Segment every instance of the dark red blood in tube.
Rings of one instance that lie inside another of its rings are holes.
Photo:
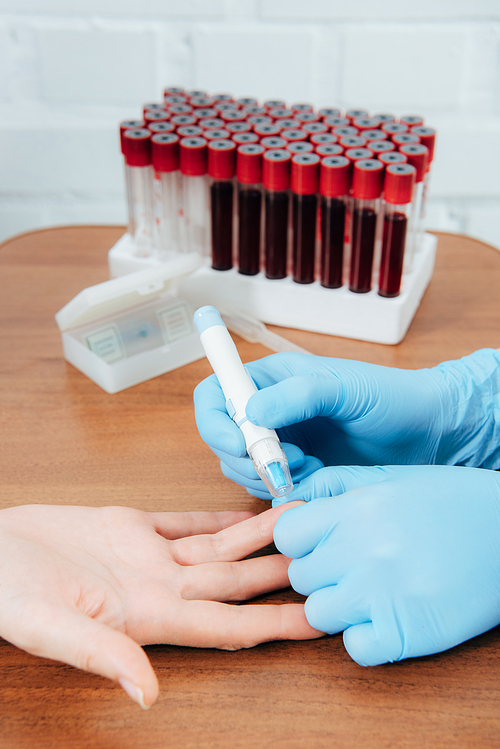
[[[256,275],[260,269],[261,224],[262,208],[262,191],[260,186],[262,181],[262,157],[265,151],[264,147],[259,144],[250,144],[237,147],[238,206],[238,269],[241,274],[248,275]]]
[[[210,188],[211,210],[211,227],[212,267],[216,270],[228,270],[232,267],[233,253],[233,204],[234,196],[233,179],[235,172],[236,145],[231,140],[223,139],[216,141],[211,141],[208,145],[208,174],[214,180]]]
[[[384,221],[380,275],[379,286],[379,295],[387,297],[394,297],[399,295],[400,289],[405,247],[407,227],[407,218],[404,213],[394,212],[384,217]]]
[[[317,195],[319,183],[319,169],[320,157],[316,154],[296,154],[292,159],[292,175],[291,179],[293,208],[293,280],[298,283],[306,284],[314,282],[317,209]]]
[[[321,262],[320,283],[326,288],[339,288],[342,284],[342,276],[345,234],[346,206],[344,196],[348,196],[350,185],[350,161],[344,157],[335,156],[326,158],[321,161],[320,174],[321,216]]]
[[[271,151],[266,151],[263,156],[263,184],[265,192],[265,276],[270,279],[278,279],[285,278],[287,273],[287,257],[290,196],[289,195],[291,155],[286,149]]]
[[[352,221],[352,240],[349,289],[357,293],[365,293],[371,290],[372,271],[377,218],[376,201],[382,193],[384,173],[384,166],[378,161],[373,159],[355,160],[353,167],[353,193],[355,200]]]

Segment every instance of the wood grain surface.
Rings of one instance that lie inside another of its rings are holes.
[[[378,749],[384,747],[465,747],[500,747],[500,628],[445,653],[364,670],[345,653],[341,636],[300,643],[268,643],[247,651],[233,653],[164,646],[146,648],[160,681],[161,696],[148,714],[135,707],[120,688],[106,680],[49,660],[37,659],[0,640],[0,748],[27,749],[34,747],[95,747],[101,749],[240,747],[287,749],[334,747]],[[195,509],[250,509],[261,512],[267,506],[221,476],[217,460],[199,438],[193,417],[192,390],[211,370],[205,359],[115,395],[108,395],[64,360],[54,313],[83,288],[108,279],[106,253],[123,232],[123,227],[69,227],[38,231],[9,240],[0,247],[0,507],[29,503],[123,505],[152,511]],[[353,358],[397,367],[418,368],[465,355],[481,347],[500,347],[500,254],[489,246],[468,238],[440,233],[436,271],[404,342],[393,347],[286,329],[274,329],[315,354]],[[244,362],[270,354],[266,348],[235,339]],[[289,590],[266,598],[275,601],[300,599]]]

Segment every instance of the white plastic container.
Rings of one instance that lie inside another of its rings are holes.
[[[175,258],[151,268],[128,274],[85,289],[81,292],[56,314],[56,321],[61,332],[65,359],[109,393],[115,393],[204,357],[204,352],[192,320],[196,308],[177,294],[177,286],[181,280],[194,272],[199,265],[199,258],[194,255],[180,255]]]

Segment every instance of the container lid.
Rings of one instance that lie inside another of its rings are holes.
[[[392,135],[392,140],[398,147],[403,145],[414,144],[420,143],[420,138],[416,134],[405,132],[407,133],[400,133]]]
[[[346,112],[346,116],[351,122],[355,119],[362,117],[368,117],[370,116],[367,110],[361,109],[351,109],[347,111]]]
[[[381,141],[369,141],[366,146],[371,152],[376,154],[390,152],[397,150],[395,145],[392,141],[386,140]]]
[[[296,154],[292,157],[291,186],[293,192],[302,195],[310,195],[318,192],[319,184],[319,173],[320,157],[314,153],[304,153],[300,154]]]
[[[203,130],[203,137],[208,141],[227,139],[231,137],[229,131],[224,128],[215,128],[217,129]]]
[[[256,133],[250,132],[234,133],[230,134],[231,139],[238,145],[250,144],[259,143],[259,137]],[[227,136],[229,138],[229,132]]]
[[[337,136],[336,136],[331,133],[326,132],[324,133],[316,133],[310,136],[310,142],[316,145],[332,144],[336,144],[338,140]]]
[[[238,182],[245,184],[258,184],[262,182],[262,159],[265,149],[261,144],[248,144],[237,147],[237,176]]]
[[[155,171],[160,172],[171,172],[179,170],[179,136],[171,133],[158,133],[152,135],[151,141],[152,149],[152,161]]]
[[[233,140],[225,139],[213,140],[208,143],[208,173],[212,178],[217,179],[229,180],[234,177],[236,170],[236,145]]]
[[[280,137],[284,139],[288,142],[303,141],[307,140],[307,134],[304,130],[300,129],[283,129],[280,133]],[[281,148],[282,146],[277,147]]]
[[[180,144],[180,165],[182,174],[189,176],[200,176],[206,174],[207,152],[207,141],[201,137],[186,137],[181,139]]]
[[[180,138],[186,138],[203,137],[204,132],[201,128],[196,125],[190,125],[186,126],[177,127],[176,131]]]
[[[424,180],[428,165],[428,160],[429,152],[426,146],[422,144],[408,144],[400,147],[401,153],[405,155],[409,164],[415,167],[416,171],[415,181],[420,182]]]
[[[279,107],[277,108],[283,108],[287,107],[285,101],[281,100],[267,100],[263,102],[263,106],[267,108],[267,109]]]
[[[334,143],[323,143],[315,146],[315,152],[322,157],[334,156],[343,155],[344,151],[343,147],[338,144]]]
[[[173,133],[175,130],[175,126],[170,122],[154,122],[148,124],[148,129],[153,133]]]
[[[288,118],[296,117],[297,113],[292,110],[285,107],[281,107],[273,107],[269,108],[268,113],[274,120]]]
[[[328,126],[323,122],[307,122],[302,124],[302,128],[306,133],[310,135],[317,134],[324,134],[328,133]]]
[[[321,117],[334,116],[332,117],[340,116],[342,111],[338,108],[334,107],[325,107],[319,109],[318,112],[319,113]]]
[[[377,159],[369,158],[355,161],[353,167],[353,181],[352,186],[354,198],[369,200],[379,198],[382,193],[384,180],[384,165]]]
[[[126,130],[131,129],[140,129],[145,127],[145,122],[142,120],[127,120],[120,122],[120,142],[122,155],[124,153],[123,146],[123,134]]]
[[[269,125],[273,124],[272,118],[264,114],[260,114],[258,115],[252,115],[247,118],[247,122],[254,127],[260,125],[268,124]]]
[[[226,122],[224,126],[229,132],[234,133],[251,132],[252,128],[251,124],[245,121],[235,121],[233,122]]]
[[[291,155],[289,151],[284,149],[269,150],[264,153],[263,158],[263,184],[266,189],[273,191],[282,191],[287,190],[290,186],[290,173]]]
[[[293,156],[294,154],[311,153],[315,150],[313,144],[307,141],[299,141],[297,142],[291,142],[287,143],[286,147],[290,152]]]
[[[365,130],[369,130],[377,128],[379,122],[376,118],[364,117],[360,117],[353,120],[353,126],[357,128],[361,132]]]
[[[164,109],[157,109],[153,110],[145,110],[143,116],[144,121],[147,123],[152,122],[167,121],[171,118],[171,113]]]
[[[380,129],[387,133],[390,137],[391,135],[399,133],[408,132],[409,128],[407,125],[390,121],[391,122],[386,122],[381,125]]]
[[[339,142],[341,146],[342,146],[346,149],[357,148],[361,148],[365,146],[367,142],[365,138],[361,136],[348,136],[346,137],[342,137]]]
[[[384,141],[388,139],[388,134],[377,128],[366,130],[362,131],[362,136],[368,141]]]
[[[174,287],[198,268],[203,261],[197,253],[186,253],[165,262],[158,268],[150,268],[121,276],[87,288],[82,291],[56,313],[55,318],[60,331],[63,332],[121,312],[125,310],[151,301],[169,289]]]
[[[148,166],[151,162],[151,131],[145,128],[139,128],[135,129],[129,129],[124,131],[122,140],[123,146],[123,154],[127,165],[139,167]]]
[[[337,197],[349,194],[350,186],[351,163],[346,157],[340,156],[329,156],[321,160],[320,173],[320,193],[326,197]]]
[[[435,144],[436,134],[436,130],[430,127],[422,126],[413,127],[411,132],[415,134],[419,137],[421,143],[426,146],[429,150],[429,158],[428,156],[429,164],[433,160]]]
[[[326,116],[323,121],[331,128],[349,126],[350,122],[348,118],[343,117],[339,116]]]
[[[201,107],[193,109],[193,115],[198,119],[215,118],[219,115],[216,109],[211,107]]]
[[[408,160],[406,155],[398,151],[391,151],[389,152],[384,152],[377,154],[377,158],[384,164],[386,165],[402,163],[406,163]]]
[[[401,123],[410,126],[408,127],[423,126],[424,124],[424,120],[423,116],[417,115],[405,115],[399,118]]]
[[[304,111],[306,112],[294,112],[294,116],[301,124],[305,123],[309,123],[318,122],[321,120],[321,116],[317,113],[310,112]]]
[[[232,109],[233,110],[224,111],[220,112],[220,116],[226,123],[233,122],[244,122],[247,118],[247,114],[244,110],[240,110]]]
[[[394,204],[406,204],[411,203],[416,171],[412,165],[408,164],[393,164],[388,166],[385,173],[384,196],[387,203]]]
[[[224,128],[224,124],[225,124],[223,120],[219,118],[202,118],[198,120],[197,125],[204,130],[210,130],[215,129]]]
[[[347,125],[337,126],[332,128],[332,133],[338,137],[349,137],[351,136],[356,137],[359,131],[354,127]]]
[[[297,120],[293,117],[285,117],[281,120],[277,120],[274,124],[278,126],[280,130],[297,130],[301,128],[302,124]]]
[[[298,103],[297,104],[293,104],[290,108],[294,111],[299,112],[312,112],[313,108],[312,104],[306,103]]]
[[[347,149],[344,154],[349,160],[353,163],[358,160],[368,160],[372,158],[372,153],[369,149],[365,147],[355,148]]]
[[[288,141],[284,137],[276,136],[270,136],[261,139],[260,144],[267,150],[273,150],[286,148]]]
[[[252,126],[254,127],[254,132],[260,136],[263,137],[274,135],[278,135],[280,132],[280,127],[273,123],[263,123]]]

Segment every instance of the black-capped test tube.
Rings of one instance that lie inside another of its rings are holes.
[[[308,284],[314,282],[315,270],[317,211],[320,157],[313,153],[299,153],[292,156],[291,175],[292,205],[293,239],[293,279],[295,283]]]
[[[211,246],[212,268],[221,271],[228,270],[233,267],[233,232],[234,210],[234,179],[236,171],[236,144],[230,139],[208,141],[208,170],[210,189],[211,239]]]
[[[348,159],[342,156],[331,156],[322,159],[320,167],[321,225],[321,250],[320,283],[326,288],[334,289],[342,286],[345,236],[346,204],[349,198],[350,182],[350,163]]]
[[[380,209],[380,198],[383,190],[384,166],[379,160],[371,159],[362,159],[354,162],[353,167],[352,189],[354,200],[351,234],[351,253],[349,289],[357,293],[365,293],[370,291],[372,286],[372,275],[377,223]]]
[[[410,216],[413,187],[416,169],[409,164],[394,164],[387,167],[385,175],[384,194],[386,205],[384,219],[381,261],[379,275],[379,295],[386,297],[394,297],[400,294],[401,281],[403,268],[408,224]]]
[[[260,269],[261,240],[262,228],[262,159],[265,149],[261,144],[250,144],[237,147],[238,212],[238,272],[245,275],[256,275]]]
[[[285,278],[287,274],[288,242],[289,231],[290,175],[291,153],[284,149],[266,151],[263,155],[263,182],[265,201],[264,248],[264,258],[265,276],[273,280]]]

